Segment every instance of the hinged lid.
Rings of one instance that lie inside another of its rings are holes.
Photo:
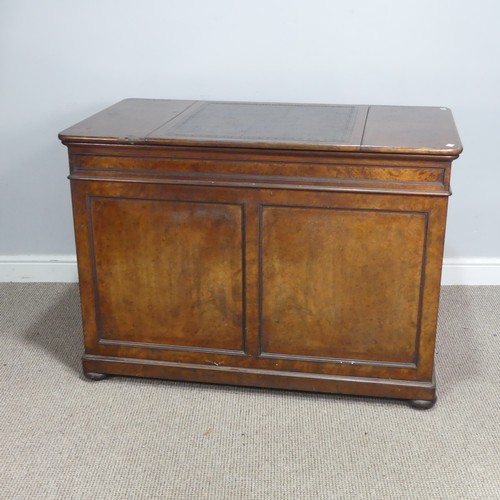
[[[160,100],[141,99],[126,99],[60,133],[59,137],[65,143],[173,145],[201,147],[205,146],[362,152],[412,154],[432,154],[454,156],[460,154],[462,148],[450,109],[445,108],[422,107],[298,104]]]

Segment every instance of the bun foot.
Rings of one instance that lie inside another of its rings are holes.
[[[107,374],[92,372],[86,372],[84,371],[83,373],[86,379],[93,381],[99,381],[108,378],[108,376]]]
[[[409,401],[410,406],[414,408],[422,410],[431,409],[434,405],[435,403],[437,398],[432,399],[434,400],[417,400],[419,399]]]

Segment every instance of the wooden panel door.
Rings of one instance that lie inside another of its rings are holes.
[[[160,359],[177,359],[206,360],[211,354],[242,355],[245,347],[244,274],[244,213],[242,203],[213,200],[196,190],[185,193],[168,187],[119,184],[103,182],[75,182],[73,186],[73,195],[82,305],[87,353]]]
[[[208,203],[154,199],[93,197],[89,204],[99,310],[99,335],[101,339],[204,348],[235,350],[243,350],[242,277],[242,207],[236,204]]]
[[[399,211],[364,209],[263,206],[262,213],[262,301],[261,349],[264,354],[287,356],[296,359],[318,358],[324,361],[359,360],[412,364],[416,360],[426,229],[426,214],[420,213]]]
[[[174,364],[190,363],[230,370],[234,367],[247,373],[252,370],[265,376],[282,371],[327,376],[347,376],[431,381],[432,374],[446,202],[444,197],[323,192],[303,190],[258,189],[78,181],[73,184],[73,193],[86,352],[92,355],[154,360]]]

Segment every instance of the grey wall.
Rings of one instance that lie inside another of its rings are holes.
[[[427,0],[404,2],[397,0],[338,2],[330,0],[256,0],[252,2],[184,0],[173,1],[89,0],[84,2],[5,0],[0,2],[0,255],[70,254],[74,252],[65,148],[56,140],[58,131],[124,97],[246,100],[446,106],[452,108],[466,151],[455,164],[446,249],[447,257],[500,257],[499,200],[500,168],[498,164],[500,100],[500,2],[496,0],[457,1]]]

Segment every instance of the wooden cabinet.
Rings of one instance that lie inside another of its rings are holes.
[[[410,399],[418,407],[430,407],[435,400],[434,349],[451,163],[462,150],[450,111],[446,108],[239,103],[127,99],[59,134],[68,147],[85,342],[84,373],[93,380],[112,374]]]

